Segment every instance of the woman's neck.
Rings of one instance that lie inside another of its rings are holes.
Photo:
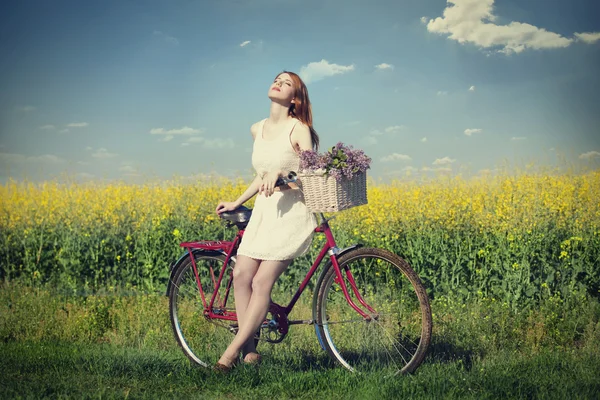
[[[277,123],[283,122],[290,118],[288,114],[289,110],[288,106],[278,103],[273,101],[271,104],[270,111],[269,121],[274,124],[279,124]]]

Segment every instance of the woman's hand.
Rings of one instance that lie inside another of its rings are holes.
[[[240,206],[237,202],[221,202],[217,205],[216,210],[216,214],[220,214],[227,211],[232,211],[236,209]]]
[[[281,175],[281,171],[275,172],[269,172],[262,176],[262,183],[259,188],[259,194],[264,193],[268,197],[273,194],[275,186],[277,180]]]

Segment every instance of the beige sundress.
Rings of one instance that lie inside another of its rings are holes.
[[[313,233],[316,226],[316,218],[307,208],[304,202],[304,197],[301,191],[296,189],[276,191],[269,197],[258,193],[250,220],[245,231],[237,253],[259,260],[289,260],[305,254],[309,249],[312,242]],[[277,170],[298,172],[299,164],[299,156],[292,145],[290,136],[294,128],[289,132],[281,132],[274,140],[268,140],[263,138],[264,125],[267,119],[263,119],[260,123],[253,147],[252,162],[254,168],[259,176],[267,172]]]

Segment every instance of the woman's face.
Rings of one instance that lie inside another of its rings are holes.
[[[286,73],[282,73],[275,78],[274,82],[270,86],[268,95],[270,99],[282,101],[292,103],[294,98],[295,91],[294,84],[290,76]]]

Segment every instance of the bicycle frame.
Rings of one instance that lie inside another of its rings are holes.
[[[215,302],[228,264],[234,255],[235,251],[243,236],[244,231],[239,229],[233,241],[209,241],[187,242],[181,243],[180,246],[187,249],[191,262],[204,307],[204,314],[206,318],[236,321],[237,317],[235,312],[226,310],[225,306],[232,283],[232,276],[230,275],[225,294],[221,304],[218,304],[215,310]],[[347,302],[359,315],[367,320],[377,319],[378,315],[376,311],[367,304],[360,294],[350,270],[346,267],[345,274],[351,289],[359,303],[368,310],[371,315],[362,310],[351,298],[337,259],[339,251],[327,220],[320,214],[322,222],[315,228],[314,232],[324,234],[326,238],[324,245],[307,274],[287,306],[281,306],[271,301],[270,311],[276,313],[284,313],[287,318],[315,272],[328,253],[335,271],[336,277],[335,282],[339,284]],[[210,251],[219,251],[227,256],[216,281],[213,270],[211,276],[215,289],[208,301],[200,280],[193,253],[195,249]],[[309,323],[312,321],[288,321],[292,323]]]

